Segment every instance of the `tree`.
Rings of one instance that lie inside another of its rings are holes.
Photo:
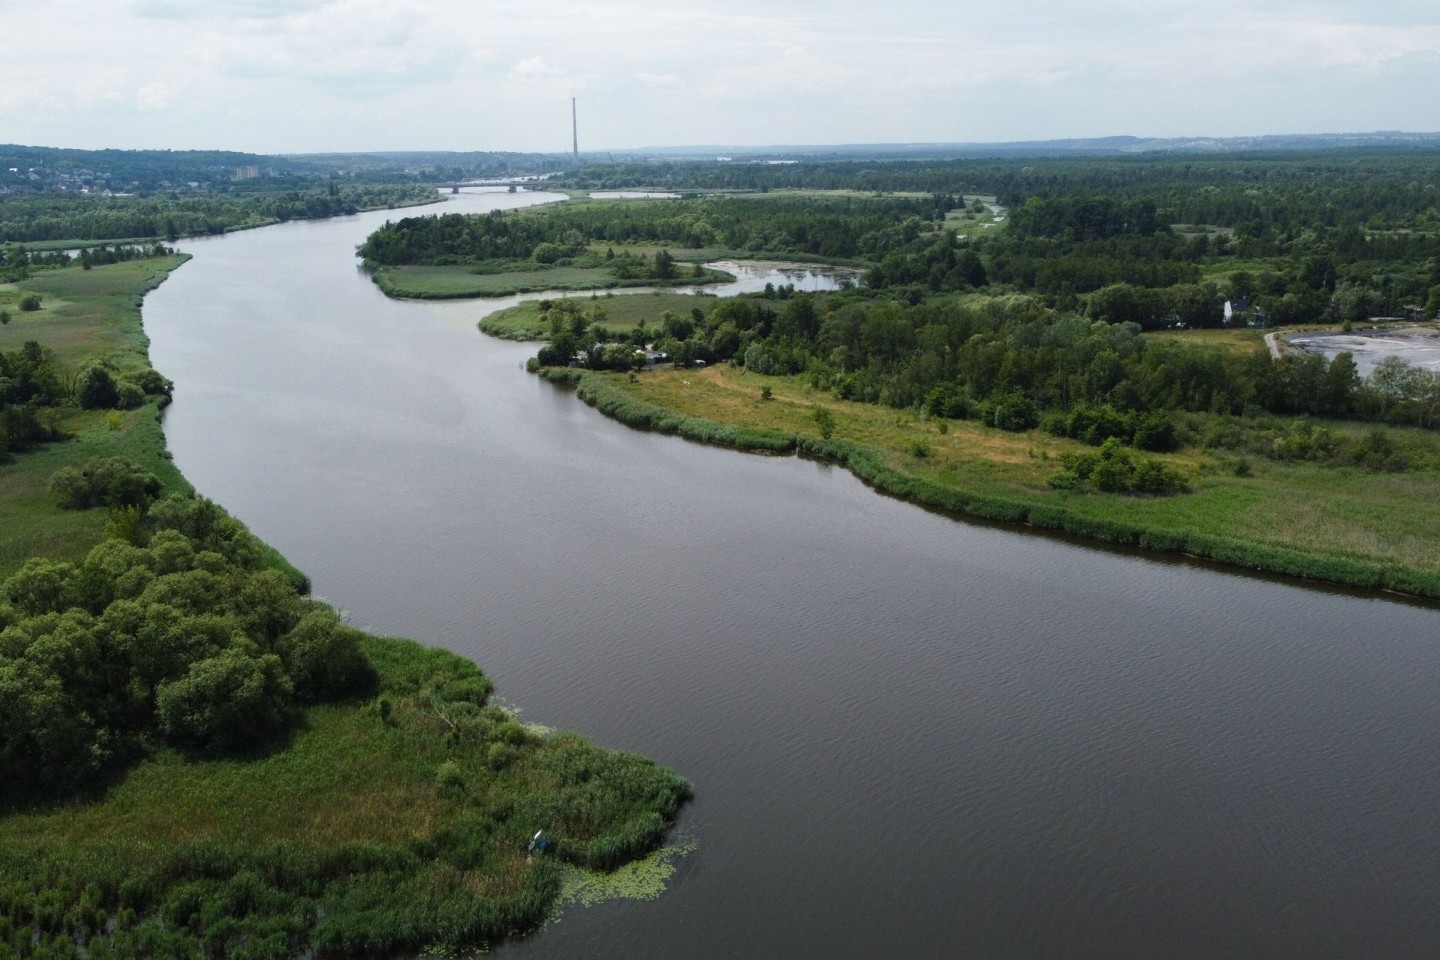
[[[1355,395],[1360,383],[1358,368],[1350,351],[1341,351],[1331,361],[1325,377],[1324,394],[1324,405],[1328,414],[1342,416],[1350,412],[1354,404]]]
[[[276,649],[294,686],[296,697],[303,702],[315,702],[368,694],[373,690],[378,677],[359,645],[361,632],[340,622],[333,610],[325,609],[308,614],[278,642]]]
[[[3,584],[3,597],[26,616],[33,616],[60,611],[69,605],[71,597],[71,582],[77,570],[71,563],[40,558],[31,558]]]
[[[272,654],[254,657],[235,647],[193,664],[183,678],[161,685],[157,693],[157,714],[161,730],[171,743],[204,753],[228,753],[267,742],[288,726],[292,713],[292,688],[279,657]]]
[[[817,407],[814,411],[813,416],[822,439],[828,440],[833,437],[835,429],[835,419],[832,413],[827,408]]]
[[[20,794],[66,792],[80,788],[94,773],[102,756],[99,736],[92,719],[79,709],[57,674],[27,659],[0,658],[0,780],[6,784],[6,791]]]
[[[61,468],[50,479],[50,489],[60,497],[60,505],[65,508],[84,509],[97,506],[145,508],[160,494],[161,484],[157,477],[125,458],[112,457],[88,461],[76,467]]]
[[[119,399],[117,384],[109,370],[98,364],[87,367],[81,376],[78,392],[78,398],[82,407],[86,409],[114,409]]]

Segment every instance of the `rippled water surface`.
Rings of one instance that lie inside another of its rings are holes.
[[[574,911],[538,936],[498,951],[516,957],[724,958],[1433,958],[1440,947],[1440,652],[1436,610],[1077,545],[1020,531],[958,522],[875,495],[841,470],[797,459],[747,456],[626,429],[521,370],[534,348],[491,340],[475,331],[481,305],[390,302],[356,270],[352,250],[387,213],[184,242],[195,258],[145,301],[154,361],[178,386],[165,426],[178,463],[200,490],[224,503],[313,577],[316,590],[372,629],[405,634],[473,656],[527,717],[650,755],[692,777],[698,796],[679,826],[698,841],[661,900]],[[489,209],[537,199],[505,193],[457,196],[446,209]]]

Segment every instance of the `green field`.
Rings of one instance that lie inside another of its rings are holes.
[[[1265,340],[1266,330],[1238,327],[1221,329],[1166,330],[1146,331],[1142,337],[1147,341],[1209,347],[1236,354],[1247,354],[1266,350]]]
[[[658,329],[658,320],[666,311],[688,317],[695,308],[707,312],[716,299],[712,296],[656,291],[571,298],[585,310],[597,309],[603,312],[603,319],[595,320],[616,335],[625,336],[641,326]],[[538,300],[525,302],[486,316],[480,323],[480,331],[505,340],[524,341],[544,340],[550,336],[549,325]]]
[[[56,410],[61,428],[75,436],[71,441],[47,444],[0,467],[0,573],[4,578],[32,555],[77,560],[102,538],[106,518],[103,511],[61,510],[47,486],[54,471],[99,457],[124,456],[145,465],[163,481],[167,492],[187,492],[190,487],[168,459],[159,420],[159,400],[153,397],[136,410],[110,412],[69,407]],[[82,270],[79,266],[41,272],[20,284],[0,285],[0,308],[10,311],[11,322],[0,326],[0,350],[11,351],[32,340],[52,349],[64,368],[74,371],[89,357],[107,357],[125,372],[149,367],[139,315],[140,298],[187,258],[169,257],[157,260],[139,260]],[[13,305],[26,293],[40,293],[43,307],[36,312],[18,312]]]

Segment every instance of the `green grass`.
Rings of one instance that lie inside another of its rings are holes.
[[[632,382],[625,376],[575,371],[552,372],[551,378],[577,383],[582,399],[634,426],[673,432],[704,442],[771,452],[793,449],[841,462],[878,490],[956,513],[1065,531],[1099,540],[1205,557],[1242,567],[1440,598],[1440,545],[1429,532],[1440,528],[1440,474],[1430,471],[1382,475],[1357,469],[1263,461],[1246,477],[1235,476],[1229,458],[1190,448],[1161,458],[1189,476],[1193,493],[1160,498],[1052,491],[1045,481],[1059,469],[1061,454],[1090,448],[1036,431],[1014,435],[965,421],[938,422],[888,408],[839,400],[798,378],[766,377],[725,365],[699,370],[647,370]],[[836,426],[833,441],[821,441],[813,413],[818,406],[831,411]],[[930,450],[924,459],[912,455],[918,441]],[[773,399],[760,398],[768,385]]]
[[[105,511],[61,510],[47,486],[54,472],[98,457],[123,456],[145,465],[162,480],[166,492],[188,492],[191,488],[169,461],[160,424],[159,399],[153,398],[136,410],[118,411],[115,419],[103,411],[86,411],[74,406],[57,410],[58,422],[74,439],[44,445],[0,467],[0,577],[9,575],[31,555],[78,561],[104,535]],[[0,350],[12,351],[31,339],[53,350],[62,367],[74,372],[89,357],[107,357],[125,372],[148,368],[147,343],[140,322],[139,304],[145,292],[157,285],[187,258],[170,257],[94,267],[89,272],[77,266],[39,272],[34,278],[0,288],[0,309],[11,309],[11,323],[0,326]],[[42,296],[42,310],[23,314],[8,307],[26,292]]]
[[[85,240],[81,239],[48,240],[40,241],[26,241],[23,245],[29,252],[46,252],[58,250],[79,250],[87,247],[92,248],[103,246],[150,244],[155,242],[156,237],[138,237],[134,238]]]
[[[1144,340],[1215,348],[1228,353],[1239,355],[1266,351],[1265,334],[1271,331],[1238,327],[1230,328],[1148,331],[1142,335]]]
[[[292,956],[310,947],[345,955],[397,955],[436,945],[450,952],[478,947],[543,924],[561,891],[559,866],[604,885],[597,875],[654,850],[690,787],[684,780],[637,756],[601,750],[570,734],[536,737],[504,711],[445,694],[447,688],[487,687],[474,665],[460,657],[394,638],[368,638],[367,649],[382,681],[375,701],[309,708],[303,728],[284,749],[254,758],[196,761],[172,751],[158,752],[97,799],[40,810],[11,812],[0,826],[0,955],[13,928],[42,933],[40,956],[66,956],[45,950],[52,932],[89,939],[101,956],[135,956],[154,935],[152,916],[167,918],[184,956],[202,942],[211,955],[276,938],[259,956]],[[618,875],[608,887],[613,896],[653,895],[664,881],[667,858]],[[526,856],[534,830],[543,828],[552,843],[546,856]]]
[[[1202,283],[1209,280],[1227,284],[1232,273],[1245,272],[1256,275],[1266,270],[1282,271],[1286,263],[1280,260],[1227,258],[1211,262],[1202,268]]]
[[[715,297],[659,291],[652,292],[577,297],[576,301],[585,311],[595,306],[604,310],[606,317],[603,323],[612,333],[627,335],[642,324],[658,332],[660,317],[666,310],[687,318],[695,308],[707,312],[715,301]],[[550,334],[549,323],[540,308],[540,301],[528,301],[486,316],[479,324],[484,333],[507,340],[530,341],[547,339]]]
[[[560,266],[479,274],[472,272],[473,268],[465,265],[441,266],[380,266],[373,271],[373,279],[383,292],[392,297],[415,299],[455,299],[504,296],[522,293],[553,291],[582,291],[638,287],[681,286],[695,284],[695,278],[680,277],[668,282],[651,279],[617,280],[608,268]]]

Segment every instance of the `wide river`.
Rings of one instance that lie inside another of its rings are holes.
[[[144,302],[154,364],[177,383],[165,430],[184,474],[312,576],[316,590],[363,626],[444,646],[474,658],[525,717],[649,755],[691,777],[697,791],[678,828],[697,842],[661,899],[573,910],[544,932],[499,953],[522,958],[1266,958],[1428,958],[1440,955],[1440,617],[1435,609],[949,519],[872,493],[844,471],[800,459],[751,456],[626,429],[521,369],[533,349],[478,334],[482,304],[389,301],[357,270],[353,247],[392,214],[383,212],[181,243],[195,257]],[[464,193],[438,209],[482,211],[537,202],[536,194]]]

